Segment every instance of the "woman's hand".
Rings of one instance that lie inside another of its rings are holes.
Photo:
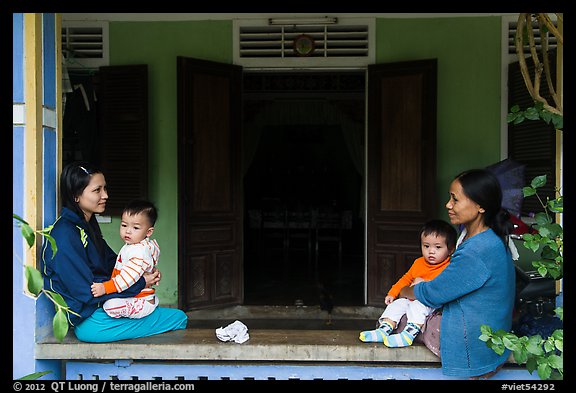
[[[427,281],[425,280],[421,277],[415,277],[411,285],[412,286],[413,286],[421,282]]]
[[[408,299],[413,300],[415,299],[414,290],[412,286],[405,286],[400,290],[399,297],[407,298]]]
[[[144,287],[148,288],[153,287],[151,286],[156,285],[160,282],[161,279],[161,275],[160,271],[156,268],[155,267],[151,273],[144,273],[144,277],[146,282],[146,286]]]

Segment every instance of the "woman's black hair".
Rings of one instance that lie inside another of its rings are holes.
[[[507,247],[507,236],[512,232],[513,226],[510,220],[510,214],[506,210],[502,208],[502,192],[500,184],[495,175],[486,169],[472,169],[461,173],[455,177],[460,183],[465,195],[484,209],[484,223],[494,231]]]
[[[82,161],[78,161],[67,164],[62,170],[60,178],[60,193],[62,206],[67,208],[74,212],[83,220],[85,220],[85,216],[76,200],[83,192],[88,185],[93,174],[103,173],[98,167],[90,163]],[[88,222],[89,233],[97,246],[98,251],[103,252],[104,245],[101,231],[95,215],[93,215]]]

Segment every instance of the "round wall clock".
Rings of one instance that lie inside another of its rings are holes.
[[[315,48],[315,43],[314,39],[310,36],[305,34],[301,34],[294,39],[293,44],[293,49],[297,56],[309,56],[314,52]]]

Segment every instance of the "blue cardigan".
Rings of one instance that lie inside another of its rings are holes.
[[[509,350],[505,351],[502,355],[498,355],[478,338],[481,334],[480,326],[485,324],[491,327],[494,332],[500,329],[510,332],[512,321],[512,314],[515,296],[515,271],[510,252],[493,230],[489,229],[466,240],[456,249],[447,268],[433,280],[414,285],[414,296],[425,305],[435,308],[443,307],[440,334],[440,347],[443,373],[446,375],[467,377],[480,375],[494,370],[509,358]]]
[[[43,247],[42,255],[44,279],[44,288],[58,293],[63,297],[70,309],[80,315],[69,314],[69,321],[72,326],[77,325],[92,314],[104,301],[114,297],[131,297],[139,293],[145,287],[145,281],[143,277],[134,285],[121,293],[110,294],[95,298],[91,292],[91,286],[93,282],[103,282],[110,278],[116,259],[116,254],[103,239],[104,249],[101,256],[88,232],[88,223],[68,208],[63,208],[61,215],[55,222],[50,234],[56,241],[57,251],[53,258],[51,248],[46,241]]]

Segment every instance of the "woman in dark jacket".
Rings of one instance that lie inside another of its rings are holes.
[[[131,297],[139,293],[145,286],[159,282],[159,272],[141,278],[135,285],[123,292],[94,298],[90,288],[93,282],[101,282],[109,280],[116,260],[116,253],[111,249],[103,238],[95,214],[104,212],[108,196],[104,176],[99,169],[85,162],[68,164],[63,170],[60,181],[62,208],[61,214],[54,224],[50,234],[55,240],[58,248],[57,253],[53,256],[51,248],[45,245],[42,253],[45,287],[61,295],[74,313],[69,313],[69,322],[79,340],[89,342],[107,342],[149,336],[172,330],[187,328],[187,316],[182,310],[158,307],[151,315],[141,319],[113,318],[108,316],[100,306],[111,297]]]

